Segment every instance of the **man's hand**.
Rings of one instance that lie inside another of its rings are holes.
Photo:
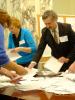
[[[69,59],[64,57],[60,57],[58,60],[62,63],[68,63],[69,61]]]
[[[30,69],[34,67],[35,67],[35,66],[37,63],[33,61],[32,61],[28,67]]]
[[[75,73],[75,62],[73,62],[70,66],[68,70],[69,72],[74,73]]]

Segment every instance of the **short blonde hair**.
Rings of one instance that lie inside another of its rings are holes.
[[[17,28],[21,28],[21,25],[20,20],[14,17],[12,17],[11,20],[11,24],[9,25],[12,25],[16,27]]]

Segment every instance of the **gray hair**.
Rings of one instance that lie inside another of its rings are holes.
[[[57,14],[52,10],[46,10],[42,16],[42,18],[43,20],[49,18],[47,17],[52,17],[52,18],[57,20],[58,18]]]

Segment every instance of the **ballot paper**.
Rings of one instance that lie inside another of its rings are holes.
[[[47,87],[49,86],[48,81],[46,81],[44,77],[36,77],[38,78],[33,77],[29,80],[25,80],[18,82],[20,83],[15,85],[17,86],[15,88],[22,91],[34,90],[38,89],[36,90],[42,90],[41,86],[42,87],[44,87],[42,88]]]
[[[34,77],[34,76],[37,72],[39,70],[32,68],[32,69],[28,71],[28,74],[23,76],[22,80],[20,80],[18,84],[15,84],[15,88],[18,90],[24,91],[37,90],[42,90],[53,93],[60,94],[74,94],[75,92],[75,82],[68,79],[64,76],[65,75],[69,73],[62,74],[64,75],[62,77],[58,76],[60,77]]]
[[[40,88],[38,84],[36,82],[32,81],[28,81],[24,82],[24,84],[16,84],[16,87],[14,87],[18,90],[24,91],[33,90],[37,90],[35,89],[39,90]]]
[[[44,64],[44,68],[45,68],[51,71],[51,72],[58,73],[61,68],[63,64],[64,63],[59,62],[56,58],[52,57]]]
[[[9,82],[4,82],[2,83],[1,81],[0,86],[0,88],[12,86],[13,87],[16,85]]]
[[[39,69],[31,68],[33,69],[24,68],[27,69],[28,73],[25,75],[23,75],[21,80],[31,80],[33,77],[34,76],[37,74],[38,70]]]
[[[44,90],[44,91],[58,94],[74,94],[75,92],[75,82],[72,81],[67,79],[68,78],[62,77],[51,77],[53,78],[45,77],[31,77],[31,79],[27,80],[23,80],[18,83],[20,84],[16,84],[15,87],[17,90],[25,91],[34,90]]]
[[[21,57],[18,53],[14,52],[11,52],[11,50],[7,50],[6,52],[8,56],[11,61],[14,61]]]
[[[68,73],[64,74],[64,77],[70,80],[75,82],[75,73]]]
[[[58,94],[75,94],[75,82],[69,80],[63,77],[56,77],[51,79],[52,83],[47,87],[44,89],[45,91]]]
[[[0,82],[8,82],[12,80],[8,77],[4,75],[0,75]]]
[[[8,77],[4,75],[0,75],[0,88],[11,86],[15,86],[15,84],[9,82],[12,80]]]

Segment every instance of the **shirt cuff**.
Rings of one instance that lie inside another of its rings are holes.
[[[36,64],[34,65],[38,64],[34,61],[31,61],[31,64]]]

